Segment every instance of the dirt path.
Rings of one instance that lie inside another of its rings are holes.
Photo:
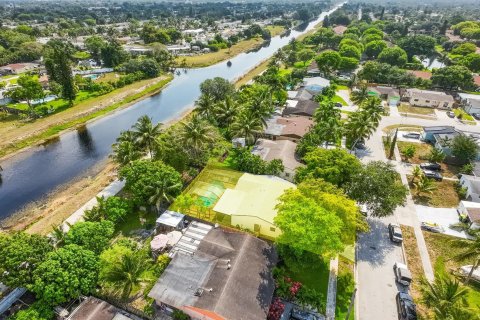
[[[46,132],[49,128],[76,120],[103,109],[121,101],[130,96],[137,94],[154,85],[168,78],[168,76],[162,76],[157,78],[144,80],[135,83],[113,91],[109,93],[99,97],[83,101],[73,107],[53,115],[30,122],[20,120],[16,119],[12,121],[10,116],[5,120],[0,120],[0,148],[10,148],[16,144],[21,144],[21,142]],[[129,105],[128,103],[118,108],[123,108]],[[152,94],[146,93],[145,98]],[[11,155],[15,150],[7,153]]]

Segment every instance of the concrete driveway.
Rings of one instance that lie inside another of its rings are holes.
[[[394,262],[404,262],[401,245],[395,244],[389,240],[387,227],[390,222],[395,222],[394,216],[385,218],[367,218],[371,229],[369,233],[359,235],[357,243],[357,285],[356,318],[360,320],[391,320],[398,319],[395,297],[399,290],[404,290],[402,286],[396,285],[393,269]]]
[[[463,231],[460,232],[451,228],[450,229],[450,225],[458,223],[459,219],[458,214],[456,208],[435,208],[426,206],[416,205],[416,210],[418,217],[419,221],[424,222],[436,223],[444,228],[444,233],[448,235],[463,238],[467,238],[467,234]]]

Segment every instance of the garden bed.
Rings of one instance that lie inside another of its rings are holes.
[[[398,107],[398,112],[401,113],[412,114],[426,116],[435,116],[435,112],[433,108],[412,106],[407,104],[405,104],[401,103]]]

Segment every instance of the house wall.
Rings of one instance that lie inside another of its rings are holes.
[[[465,111],[466,112],[470,114],[475,113],[480,113],[480,106],[473,106],[470,104],[466,104],[463,108]]]
[[[439,101],[435,100],[430,100],[419,97],[411,97],[409,100],[410,104],[414,106],[427,107],[445,109],[452,109],[454,102]]]
[[[467,180],[462,177],[460,180],[460,184],[461,186],[466,188],[467,189],[466,200],[469,201],[476,202],[480,203],[480,195],[476,193],[473,192],[470,183],[471,182]]]
[[[281,230],[277,227],[270,223],[264,220],[257,217],[249,216],[231,215],[231,225],[235,227],[238,225],[241,228],[247,229],[255,233],[257,233],[261,236],[272,238],[276,238],[281,234]]]

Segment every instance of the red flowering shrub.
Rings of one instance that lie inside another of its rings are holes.
[[[270,308],[267,316],[267,320],[279,320],[281,317],[285,308],[285,304],[278,298],[275,298],[270,306]]]

